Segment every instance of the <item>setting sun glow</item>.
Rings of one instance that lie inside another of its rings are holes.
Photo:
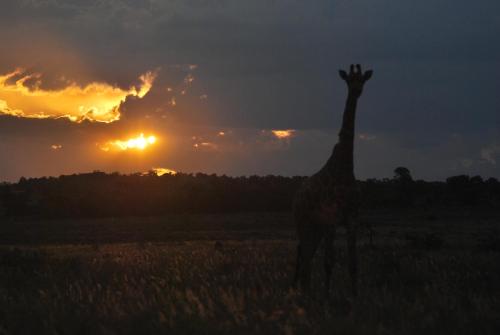
[[[290,129],[286,129],[288,130],[272,130],[273,135],[279,139],[284,139],[292,137],[295,131],[296,130]]]
[[[166,174],[170,174],[173,175],[177,174],[177,172],[173,170],[165,168],[158,167],[156,168],[152,168],[152,170],[157,176],[161,176]]]
[[[142,132],[139,136],[125,140],[119,140],[109,141],[104,144],[100,146],[100,149],[107,152],[113,150],[123,151],[132,149],[139,150],[143,150],[152,145],[156,143],[157,139],[154,135],[152,135],[145,137]]]

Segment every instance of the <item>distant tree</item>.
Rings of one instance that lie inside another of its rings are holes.
[[[474,184],[482,184],[484,182],[482,178],[482,177],[477,175],[477,176],[472,177],[470,178],[470,182]]]
[[[446,181],[447,185],[454,187],[458,187],[456,188],[462,187],[468,184],[470,179],[471,178],[467,175],[458,175],[456,176],[452,176],[447,178]]]
[[[398,181],[406,182],[410,181],[409,182],[413,181],[413,179],[412,177],[409,169],[405,167],[397,167],[394,171],[394,179]]]
[[[394,179],[397,183],[396,187],[396,191],[398,196],[396,200],[396,203],[403,207],[409,207],[413,205],[414,201],[414,183],[409,169],[405,167],[397,167],[394,171]]]
[[[453,176],[446,179],[446,183],[448,188],[449,198],[453,202],[457,205],[462,206],[473,206],[479,203],[480,196],[478,191],[475,186],[479,184],[480,187],[482,184],[482,179],[479,180],[476,176],[472,178],[467,175],[456,175],[458,176]]]
[[[500,185],[499,181],[495,178],[493,177],[488,178],[485,182],[487,183],[485,184],[492,185],[496,185],[494,186]]]

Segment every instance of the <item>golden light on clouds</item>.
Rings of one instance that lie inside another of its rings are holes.
[[[81,122],[85,120],[109,123],[120,119],[120,105],[129,96],[143,97],[150,91],[157,73],[148,72],[138,77],[141,83],[138,87],[132,86],[127,90],[100,82],[94,82],[82,87],[73,82],[63,88],[54,90],[41,89],[41,74],[28,74],[21,68],[5,75],[0,75],[0,114],[6,114],[18,117],[46,119],[66,118],[74,122]]]
[[[199,142],[201,143],[197,143],[193,144],[193,147],[197,149],[206,149],[217,150],[218,148],[218,147],[215,143],[209,142]]]
[[[109,141],[98,147],[105,152],[112,151],[140,150],[141,151],[156,143],[157,141],[156,136],[152,135],[145,137],[142,132],[139,136],[132,138],[124,140],[117,140]]]
[[[161,176],[166,174],[170,174],[173,175],[177,174],[177,172],[173,170],[165,168],[157,167],[156,168],[152,168],[152,170],[157,176]]]
[[[194,76],[192,74],[188,74],[184,79],[184,83],[189,85],[190,84],[194,81]]]
[[[279,139],[285,139],[289,138],[293,136],[296,130],[290,129],[286,130],[272,130],[273,135]]]

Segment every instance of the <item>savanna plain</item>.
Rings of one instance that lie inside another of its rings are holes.
[[[358,296],[354,299],[350,293],[343,231],[338,232],[336,244],[337,261],[330,296],[324,294],[322,254],[320,249],[314,264],[311,293],[305,294],[292,287],[296,253],[294,226],[290,213],[265,213],[177,215],[146,218],[119,218],[64,220],[2,219],[0,226],[0,334],[195,334],[257,334],[498,334],[500,327],[500,213],[458,210],[453,212],[381,211],[366,212],[361,216],[358,247],[360,267]]]

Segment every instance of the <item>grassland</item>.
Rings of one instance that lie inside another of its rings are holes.
[[[500,327],[500,216],[496,214],[458,213],[401,213],[368,213],[361,221],[373,227],[373,243],[369,242],[368,230],[363,228],[359,245],[360,263],[360,294],[355,300],[350,295],[345,263],[345,244],[341,233],[337,246],[339,261],[334,271],[334,289],[329,299],[323,295],[321,256],[316,261],[311,294],[306,295],[291,288],[295,257],[294,233],[288,213],[216,215],[184,215],[156,218],[100,219],[48,221],[3,221],[0,231],[0,334],[90,334],[189,333],[359,334],[498,334]]]

